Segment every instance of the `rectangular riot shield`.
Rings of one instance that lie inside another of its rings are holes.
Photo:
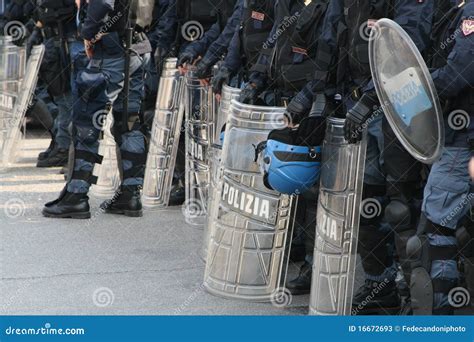
[[[208,192],[207,209],[208,213],[206,223],[204,229],[205,231],[203,245],[203,253],[202,253],[204,260],[207,256],[207,250],[214,221],[210,219],[212,211],[214,207],[214,197],[217,192],[220,178],[220,174],[219,172],[221,161],[222,148],[225,125],[230,111],[231,101],[233,100],[237,100],[240,94],[241,89],[224,85],[215,125],[214,126],[214,144],[211,146],[209,156],[210,182],[210,186]]]
[[[366,150],[366,137],[358,144],[349,145],[344,137],[344,119],[329,118],[322,153],[322,165],[319,200],[318,201],[316,234],[310,302],[310,314],[317,315],[350,315],[355,273],[360,207],[362,192]]]
[[[210,235],[204,281],[204,285],[207,291],[213,294],[229,298],[257,301],[271,301],[285,281],[288,257],[287,248],[293,226],[292,213],[291,209],[293,201],[290,196],[280,194],[265,187],[262,174],[255,159],[255,146],[266,140],[270,130],[284,127],[283,118],[284,108],[276,107],[261,107],[242,104],[234,100],[232,103],[225,133],[218,186],[213,198],[215,202],[210,217],[212,227]]]
[[[182,99],[184,92],[184,83],[176,66],[177,58],[167,58],[163,66],[163,71],[160,80],[159,91],[157,99],[155,112],[145,172],[143,192],[142,196],[143,206],[149,209],[156,208],[156,209],[169,207],[168,205],[178,150],[182,123],[184,112],[184,107]]]
[[[187,223],[191,225],[204,226],[207,215],[207,203],[210,179],[208,155],[210,147],[213,142],[217,108],[214,95],[210,86],[202,85],[199,79],[195,75],[194,69],[190,69],[187,73],[185,78],[186,82],[186,112],[185,116],[186,120],[185,128],[186,152],[186,162],[185,185],[186,200],[183,206],[183,212]]]
[[[26,52],[24,47],[20,47],[15,51],[18,55],[16,58],[12,56],[12,51],[9,47],[6,53],[9,56],[4,60],[9,65],[6,70],[9,70],[1,77],[6,76],[6,92],[0,95],[3,105],[1,109],[0,138],[0,168],[6,167],[13,161],[15,154],[15,150],[18,146],[21,135],[21,125],[33,95],[37,82],[39,70],[44,53],[44,45],[34,46],[28,61],[27,66],[23,76],[24,64]],[[15,84],[10,82],[11,75],[10,72],[15,72],[9,68],[12,64],[20,70],[17,76],[23,77],[19,83],[18,95],[16,98],[13,93],[8,93],[11,87],[15,87]],[[2,84],[2,91],[5,89]]]

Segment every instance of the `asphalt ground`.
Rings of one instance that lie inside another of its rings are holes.
[[[64,183],[63,175],[59,174],[59,168],[41,169],[35,167],[37,154],[46,148],[49,142],[43,135],[33,131],[18,146],[18,160],[12,167],[0,172],[0,314],[17,315],[242,315],[307,315],[309,296],[294,296],[289,306],[281,308],[268,303],[253,303],[220,298],[206,293],[202,284],[204,272],[204,263],[202,259],[203,230],[186,224],[180,207],[162,211],[147,211],[142,218],[136,219],[104,214],[97,209],[102,199],[91,197],[92,220],[49,219],[42,217],[41,210],[44,203],[56,198]],[[297,271],[297,265],[292,265],[290,272],[292,277]]]

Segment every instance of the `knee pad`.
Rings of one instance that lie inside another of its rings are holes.
[[[388,223],[392,225],[393,229],[403,231],[405,227],[409,227],[412,221],[412,217],[410,207],[406,204],[401,201],[397,200],[393,200],[385,207],[385,218]]]
[[[92,126],[91,127],[81,126],[74,126],[73,129],[73,136],[75,140],[80,142],[86,145],[92,144],[98,141],[100,134],[100,130]]]

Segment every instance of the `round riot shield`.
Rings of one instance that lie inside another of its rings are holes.
[[[436,90],[429,71],[419,51],[413,41],[400,25],[389,19],[381,19],[374,24],[369,44],[369,54],[371,71],[377,94],[389,123],[399,140],[412,156],[423,163],[430,164],[439,159],[444,142],[444,128],[441,108]]]

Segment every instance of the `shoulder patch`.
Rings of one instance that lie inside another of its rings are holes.
[[[462,22],[462,31],[465,36],[469,36],[470,34],[474,33],[474,20],[469,20],[467,19]]]

